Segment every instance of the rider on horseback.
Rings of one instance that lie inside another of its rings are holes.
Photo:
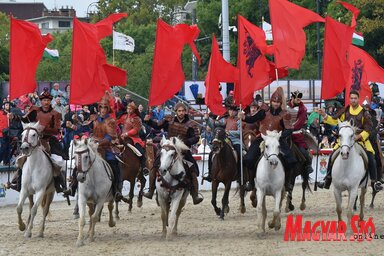
[[[150,126],[158,130],[163,129],[168,132],[168,137],[178,137],[189,147],[198,142],[199,129],[198,129],[189,118],[187,114],[187,107],[182,103],[180,102],[175,105],[176,116],[170,118],[168,117],[159,122],[151,121],[149,115],[145,115],[144,121]],[[198,165],[192,155],[191,151],[185,151],[184,154],[184,159],[192,163],[192,164],[186,171],[192,182],[191,187],[191,195],[193,199],[193,204],[198,204],[204,200],[200,197],[198,193],[198,182],[197,177],[199,173]],[[155,160],[154,165],[150,172],[149,191],[143,195],[151,200],[155,189],[155,183],[158,169],[160,165],[160,154],[158,154]]]
[[[293,124],[292,141],[299,149],[301,153],[306,159],[306,168],[305,166],[306,176],[313,172],[312,163],[312,158],[309,153],[307,145],[304,138],[304,134],[302,132],[302,128],[306,125],[307,117],[307,109],[301,100],[303,95],[300,91],[296,91],[291,94],[291,99],[288,103],[288,111],[291,115],[291,120]]]
[[[146,167],[145,148],[145,144],[143,140],[139,137],[139,133],[142,127],[142,123],[138,109],[133,101],[127,105],[127,114],[123,115],[119,120],[123,125],[121,137],[125,143],[127,139],[131,139],[134,146],[141,154],[140,160],[141,164],[141,169],[143,173],[148,171]]]
[[[205,114],[204,118],[207,123],[208,126],[213,130],[217,127],[223,127],[227,133],[233,131],[238,131],[239,125],[239,120],[237,116],[236,117],[237,112],[237,108],[235,105],[231,105],[227,107],[228,109],[228,115],[223,117],[217,121],[213,121],[209,116],[208,114]],[[237,155],[237,159],[241,159],[240,158],[240,140],[236,137],[239,137],[239,134],[231,134],[231,139],[229,140],[233,143],[229,143],[232,148],[236,151]],[[213,153],[212,150],[209,154],[208,167],[208,175],[207,177],[203,177],[203,179],[208,181],[209,182],[213,181],[212,180],[212,175],[211,171],[212,165],[212,159]],[[238,160],[238,164],[240,164],[240,161]],[[240,168],[238,165],[238,170],[240,170]]]
[[[121,177],[118,162],[111,148],[111,144],[117,140],[117,127],[115,119],[111,116],[112,110],[109,103],[109,98],[108,94],[105,94],[100,102],[98,106],[99,110],[99,115],[94,115],[89,118],[94,121],[92,123],[93,129],[93,133],[92,138],[98,142],[98,151],[101,155],[107,162],[110,166],[113,172],[114,178],[112,182],[113,187],[112,187],[115,199],[117,201],[121,200],[123,197],[121,193],[122,187]],[[77,179],[73,179],[68,190],[64,191],[64,195],[69,195],[74,196],[78,183]],[[72,177],[76,177],[75,170]]]
[[[266,134],[266,130],[273,131],[283,131],[280,140],[281,151],[284,156],[284,160],[286,176],[285,187],[289,186],[290,178],[289,172],[291,168],[286,167],[293,165],[296,161],[286,141],[287,137],[291,135],[292,131],[292,126],[290,120],[290,115],[286,111],[282,109],[284,98],[283,88],[279,87],[272,95],[270,101],[270,106],[268,110],[261,109],[254,116],[246,116],[242,113],[240,113],[241,118],[247,123],[254,123],[260,120],[260,133]],[[259,136],[251,145],[247,153],[244,157],[244,162],[248,169],[251,170],[256,171],[256,165],[261,155],[260,146],[262,140]],[[250,191],[256,186],[253,179],[248,182],[246,189]]]
[[[61,114],[56,111],[52,108],[51,103],[53,96],[49,93],[48,88],[44,88],[43,93],[39,97],[42,107],[32,106],[29,112],[23,116],[21,120],[25,123],[35,122],[39,122],[40,125],[44,127],[42,134],[41,143],[45,150],[49,155],[54,154],[61,156],[63,159],[68,160],[68,156],[63,150],[56,136],[59,134],[60,130]],[[65,179],[61,173],[61,167],[56,164],[52,159],[51,161],[54,172],[54,182],[57,193],[63,192],[63,190],[65,187]],[[17,161],[18,165],[18,171],[14,177],[9,187],[19,192],[21,188],[21,175],[22,167],[26,160],[27,156],[20,156]]]
[[[342,121],[349,121],[353,120],[353,123],[356,128],[355,140],[365,149],[368,159],[368,169],[370,177],[374,190],[378,191],[382,189],[382,184],[377,180],[376,165],[375,161],[374,154],[375,153],[369,140],[369,136],[372,128],[372,124],[371,117],[368,111],[365,111],[359,103],[359,93],[356,91],[350,91],[350,105],[342,108],[332,117],[326,114],[324,110],[320,108],[319,112],[323,117],[324,123],[334,125],[338,124],[338,118]],[[319,182],[318,187],[321,188],[329,189],[332,181],[332,163],[329,159],[328,165],[327,174],[323,182]],[[340,144],[336,144],[334,151],[329,158],[332,159],[333,154],[338,150]]]

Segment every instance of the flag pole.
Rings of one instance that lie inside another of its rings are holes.
[[[242,133],[243,135],[242,130],[242,118],[240,118],[240,128],[239,126],[240,134],[240,163],[241,179],[241,185],[242,187],[244,182],[243,179],[244,178],[243,171],[243,154],[242,156],[243,148],[243,140]],[[240,104],[240,110],[242,113],[242,104]]]
[[[203,155],[202,159],[203,163],[202,168],[202,174],[201,185],[205,184],[204,183],[204,179],[203,179],[205,172],[205,154],[206,146],[208,142],[207,143],[207,138],[205,138],[204,142],[203,151]],[[207,123],[206,121],[205,130],[205,134],[207,134],[208,121]],[[206,109],[206,114],[208,114],[208,106]],[[200,139],[203,140],[203,138]]]

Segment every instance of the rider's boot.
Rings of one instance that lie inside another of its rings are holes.
[[[144,154],[140,157],[141,170],[143,175],[145,176],[149,174],[150,170],[147,168],[146,163],[146,158]]]
[[[64,175],[58,175],[60,176],[55,176],[53,177],[54,181],[54,185],[57,193],[59,193],[63,192],[66,185],[66,182],[64,177],[62,176]]]
[[[17,171],[12,180],[11,183],[7,182],[5,186],[6,189],[12,189],[16,191],[20,192],[21,188],[22,168],[18,168]]]
[[[204,177],[202,177],[202,179],[208,181],[208,182],[212,182],[211,170],[212,166],[212,154],[214,153],[210,152],[209,154],[208,165],[208,176]]]
[[[77,189],[78,187],[77,175],[77,171],[76,168],[75,168],[71,177],[70,183],[68,187],[68,189],[64,190],[63,193],[64,196],[70,196],[74,197]]]
[[[191,194],[193,201],[194,205],[196,205],[202,202],[203,200],[202,196],[201,198],[198,192],[198,182],[197,175],[195,171],[192,171],[191,174],[191,190]]]

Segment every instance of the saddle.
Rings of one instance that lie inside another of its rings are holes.
[[[43,151],[44,153],[47,157],[52,166],[53,176],[56,177],[60,176],[61,174],[61,166],[60,166],[54,162],[51,158],[50,154],[44,150]],[[16,160],[16,167],[22,170],[23,167],[27,159],[27,156],[23,155],[20,155]]]
[[[306,160],[306,158],[302,153],[299,148],[296,144],[292,143],[291,148],[292,151],[294,156],[297,160],[299,162],[305,162]]]

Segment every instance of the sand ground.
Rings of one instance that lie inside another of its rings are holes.
[[[384,239],[378,239],[370,241],[356,242],[349,241],[343,242],[320,242],[312,241],[298,242],[284,242],[284,236],[287,214],[282,212],[282,227],[280,231],[268,230],[265,235],[261,235],[256,225],[256,210],[251,205],[247,195],[246,205],[247,209],[245,215],[239,212],[239,198],[232,189],[230,196],[230,211],[223,222],[216,216],[210,203],[211,193],[207,191],[203,193],[205,199],[200,205],[194,206],[189,198],[180,218],[177,237],[169,242],[161,238],[162,226],[160,216],[160,209],[156,204],[155,200],[145,200],[142,208],[134,207],[130,214],[127,205],[120,206],[120,218],[114,228],[108,228],[107,211],[103,212],[101,222],[96,225],[95,242],[86,242],[85,246],[78,248],[75,244],[78,232],[78,220],[73,219],[72,215],[74,202],[69,206],[64,202],[56,202],[51,205],[51,212],[46,225],[45,238],[35,238],[41,218],[41,209],[39,209],[31,239],[25,239],[22,232],[18,230],[15,206],[0,207],[0,255],[171,255],[318,255],[381,255]],[[296,207],[294,214],[302,214],[303,221],[336,220],[335,205],[333,194],[331,190],[320,190],[307,196],[307,209],[303,212],[299,210],[301,187],[295,186],[294,203]],[[365,220],[372,216],[377,234],[384,234],[383,197],[383,191],[377,195],[375,208],[370,210],[367,206],[372,196],[369,191],[367,198]],[[267,204],[269,220],[272,215],[273,202],[269,198]],[[23,215],[25,220],[29,209],[25,205]],[[346,196],[342,205],[346,206]],[[344,219],[347,214],[344,210]],[[222,202],[220,197],[217,202]],[[221,190],[219,196],[223,195]]]

